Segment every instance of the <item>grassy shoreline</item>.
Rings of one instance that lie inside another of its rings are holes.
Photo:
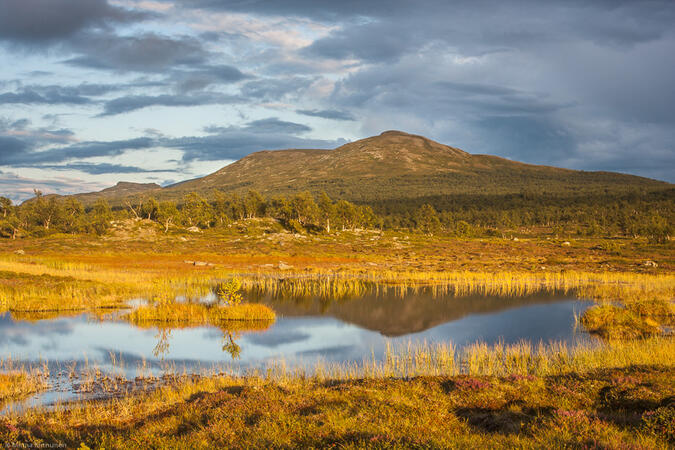
[[[675,438],[671,422],[675,409],[675,375],[675,338],[657,338],[609,347],[566,349],[566,354],[575,355],[564,364],[560,346],[543,352],[524,346],[477,346],[468,350],[467,361],[473,361],[474,369],[462,374],[448,367],[447,348],[393,349],[378,370],[365,367],[363,372],[354,372],[352,368],[331,369],[309,376],[281,371],[243,377],[216,375],[205,377],[184,377],[180,381],[148,392],[138,392],[109,400],[88,401],[59,405],[50,410],[34,409],[4,418],[0,426],[0,441],[29,444],[62,443],[77,448],[82,442],[92,448],[164,447],[205,448],[220,446],[235,448],[265,447],[274,448],[335,446],[340,448],[433,447],[557,448],[563,446],[601,448],[612,447],[667,448]],[[521,362],[538,356],[547,360],[535,370],[528,370]],[[440,366],[429,361],[445,361]]]

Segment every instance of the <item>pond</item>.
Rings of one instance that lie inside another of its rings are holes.
[[[372,291],[338,301],[313,297],[292,298],[250,293],[247,297],[272,307],[277,312],[277,320],[267,329],[230,331],[213,327],[178,328],[174,329],[140,328],[112,316],[102,320],[86,314],[38,320],[19,319],[9,314],[0,315],[0,358],[31,363],[46,362],[53,374],[65,369],[95,367],[105,371],[121,371],[130,377],[136,376],[140,368],[159,374],[169,366],[174,370],[192,372],[226,366],[231,370],[261,368],[282,360],[286,366],[310,368],[317,363],[358,363],[366,359],[383,357],[387,344],[451,342],[458,347],[478,341],[514,343],[524,339],[533,342],[561,341],[571,343],[589,338],[586,334],[575,330],[574,317],[592,304],[567,293],[548,292],[512,297],[474,295],[460,296],[439,294],[430,289],[410,289],[402,292]],[[53,402],[55,394],[51,392],[40,397]],[[68,398],[69,386],[61,386],[64,398]]]

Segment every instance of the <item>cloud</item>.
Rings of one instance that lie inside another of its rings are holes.
[[[304,138],[297,135],[311,131],[310,127],[298,123],[283,121],[275,117],[251,121],[241,126],[220,127],[216,126],[206,127],[207,136],[188,136],[173,138],[160,135],[156,136],[104,142],[80,142],[68,146],[37,150],[37,145],[13,138],[0,138],[0,146],[6,139],[6,151],[0,152],[0,165],[8,166],[44,168],[54,170],[77,170],[93,174],[112,173],[167,172],[163,170],[148,170],[109,163],[88,163],[86,159],[105,157],[117,157],[129,151],[159,148],[177,149],[183,152],[182,161],[214,161],[239,159],[255,151],[294,148],[334,148],[345,143],[345,140],[328,140]]]
[[[0,103],[48,126],[15,123],[0,133],[0,164],[81,164],[90,150],[111,159],[128,150],[130,129],[125,113],[155,106],[178,108],[169,112],[157,107],[158,123],[148,124],[160,130],[147,136],[146,148],[167,147],[184,151],[184,161],[232,159],[260,149],[296,147],[334,147],[335,141],[320,138],[334,135],[336,126],[350,138],[366,137],[391,128],[413,132],[476,153],[489,153],[524,161],[586,169],[612,169],[671,179],[675,170],[675,92],[672,88],[675,66],[669,63],[675,50],[675,3],[669,0],[592,2],[516,0],[502,1],[384,0],[335,2],[306,0],[275,2],[220,0],[125,1],[83,0],[0,0],[14,14],[0,16],[0,55],[10,79],[0,79]],[[190,110],[180,138],[162,116],[212,104],[238,105],[224,120],[241,115],[243,124],[208,127]],[[108,142],[78,143],[71,131],[91,126],[79,112],[87,105],[100,105],[104,133],[120,132]],[[45,117],[42,105],[61,105],[58,122]],[[115,84],[112,79],[143,73],[143,82]],[[294,121],[298,115],[341,122],[312,121],[312,128]],[[117,5],[133,5],[144,13]],[[50,51],[25,52],[26,47]],[[44,5],[58,5],[49,13]],[[44,19],[44,30],[34,25]],[[280,117],[267,118],[274,109]]]
[[[112,33],[88,33],[80,35],[71,41],[72,48],[82,55],[63,61],[67,64],[87,68],[124,71],[160,72],[168,68],[179,66],[201,65],[207,62],[209,54],[203,47],[201,41],[191,36],[168,36],[150,32],[131,36],[122,36]]]
[[[325,149],[334,148],[345,143],[345,140],[333,140],[307,139],[280,133],[259,133],[237,128],[227,129],[215,135],[199,137],[185,137],[166,140],[161,144],[165,147],[176,148],[183,151],[183,160],[187,162],[196,160],[203,161],[237,160],[251,153],[263,150],[273,150],[293,148],[306,148]]]
[[[0,17],[0,39],[16,42],[32,44],[66,38],[71,36],[80,31],[93,27],[100,27],[112,23],[125,23],[145,19],[147,14],[121,8],[109,4],[107,0],[2,0],[1,5],[2,13]]]
[[[299,134],[311,131],[310,127],[303,124],[279,120],[278,118],[269,118],[265,119],[262,119],[249,122],[242,130],[258,133],[278,133]]]
[[[317,79],[312,77],[291,76],[291,77],[268,78],[249,81],[242,86],[241,93],[243,96],[255,100],[276,101],[287,96],[297,95],[308,88]]]
[[[355,117],[350,113],[346,111],[334,110],[320,110],[315,109],[311,110],[297,110],[294,112],[304,115],[314,117],[318,117],[328,119],[346,121],[356,121]]]
[[[24,86],[15,92],[6,92],[0,94],[0,104],[47,104],[51,105],[60,104],[65,104],[80,105],[92,103],[90,96],[99,96],[119,88],[119,86],[84,83],[78,86],[59,86],[55,85],[43,86],[36,85]]]
[[[25,200],[34,196],[33,190],[38,189],[47,194],[55,193],[65,195],[80,192],[90,192],[100,190],[107,186],[102,184],[71,177],[54,177],[50,179],[40,179],[23,177],[14,173],[0,172],[0,195],[6,196],[15,202],[19,202]]]
[[[29,146],[25,146],[18,151],[11,153],[0,153],[0,165],[15,166],[24,166],[39,165],[51,163],[59,163],[70,160],[91,158],[93,157],[118,156],[129,150],[147,149],[153,147],[154,141],[150,138],[143,137],[133,139],[104,142],[86,142],[74,144],[66,147],[55,148],[39,151],[32,150]]]
[[[172,73],[171,78],[177,85],[178,91],[183,93],[197,90],[201,90],[215,84],[228,84],[251,78],[251,76],[243,73],[235,67],[227,65],[216,65],[212,66],[206,66],[193,70],[177,70]]]
[[[120,114],[154,106],[177,107],[185,107],[215,104],[227,104],[240,103],[244,101],[241,97],[213,92],[201,92],[203,93],[185,95],[179,94],[173,95],[169,94],[165,94],[153,96],[142,95],[121,97],[105,102],[103,111],[99,116],[108,116]]]
[[[62,171],[70,171],[74,170],[90,174],[117,174],[140,173],[168,172],[171,170],[160,170],[150,169],[133,166],[105,163],[74,163],[76,164],[53,165],[44,165],[38,166],[35,168]]]
[[[0,160],[8,157],[10,158],[15,155],[18,155],[24,152],[29,148],[28,144],[24,141],[10,136],[0,136]]]

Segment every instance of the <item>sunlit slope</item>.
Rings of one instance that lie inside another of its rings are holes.
[[[268,196],[308,190],[315,193],[325,191],[334,198],[362,201],[402,198],[412,198],[443,194],[497,194],[528,192],[570,193],[615,191],[621,192],[638,188],[652,189],[667,188],[670,184],[635,176],[606,172],[586,172],[526,164],[488,155],[473,155],[458,149],[435,142],[426,138],[397,131],[390,131],[377,136],[350,143],[333,150],[295,150],[265,151],[254,153],[205,177],[181,183],[164,189],[161,196],[177,198],[186,192],[195,191],[210,196],[215,190],[243,192],[253,188]]]
[[[113,188],[96,193],[79,195],[79,199],[89,204],[99,198],[105,198],[113,204],[121,204],[126,197],[153,196],[161,200],[181,200],[185,194],[194,191],[211,198],[216,191],[244,193],[250,189],[259,190],[265,197],[308,190],[314,193],[324,191],[334,198],[363,202],[398,199],[406,199],[455,194],[551,194],[575,196],[596,193],[605,194],[641,190],[649,191],[673,188],[671,184],[637,176],[608,172],[587,172],[521,163],[490,155],[475,155],[419,136],[397,131],[388,131],[379,135],[347,144],[333,150],[301,149],[255,152],[209,175],[163,188],[153,184],[121,183]]]

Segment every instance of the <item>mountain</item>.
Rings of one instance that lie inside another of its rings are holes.
[[[332,197],[362,202],[454,194],[500,194],[528,192],[550,192],[575,194],[608,190],[623,191],[638,188],[669,188],[670,184],[636,176],[607,172],[588,172],[526,164],[488,155],[475,155],[419,136],[397,131],[388,131],[379,135],[343,145],[333,150],[294,150],[262,151],[251,154],[207,176],[163,188],[162,196],[177,199],[188,192],[195,191],[210,197],[216,190],[243,193],[252,188],[267,196],[308,190],[314,193],[325,191]]]
[[[97,193],[77,195],[83,202],[90,203],[99,198],[106,198],[112,204],[120,204],[125,196],[151,195],[161,200],[167,199],[180,201],[185,194],[194,191],[211,198],[216,191],[244,193],[250,189],[257,190],[266,196],[294,193],[307,190],[316,194],[325,191],[333,198],[362,202],[373,202],[450,195],[499,195],[528,193],[576,196],[597,193],[621,193],[630,191],[672,189],[672,184],[636,176],[609,172],[587,172],[521,163],[494,156],[472,154],[419,136],[397,131],[388,131],[379,135],[343,145],[333,150],[301,149],[255,152],[209,175],[162,188],[155,184],[120,183],[114,187]]]
[[[156,195],[162,189],[160,185],[153,183],[118,182],[115,186],[96,192],[79,194],[72,195],[85,204],[91,204],[100,199],[104,199],[113,204],[122,204],[124,199],[140,195]]]

